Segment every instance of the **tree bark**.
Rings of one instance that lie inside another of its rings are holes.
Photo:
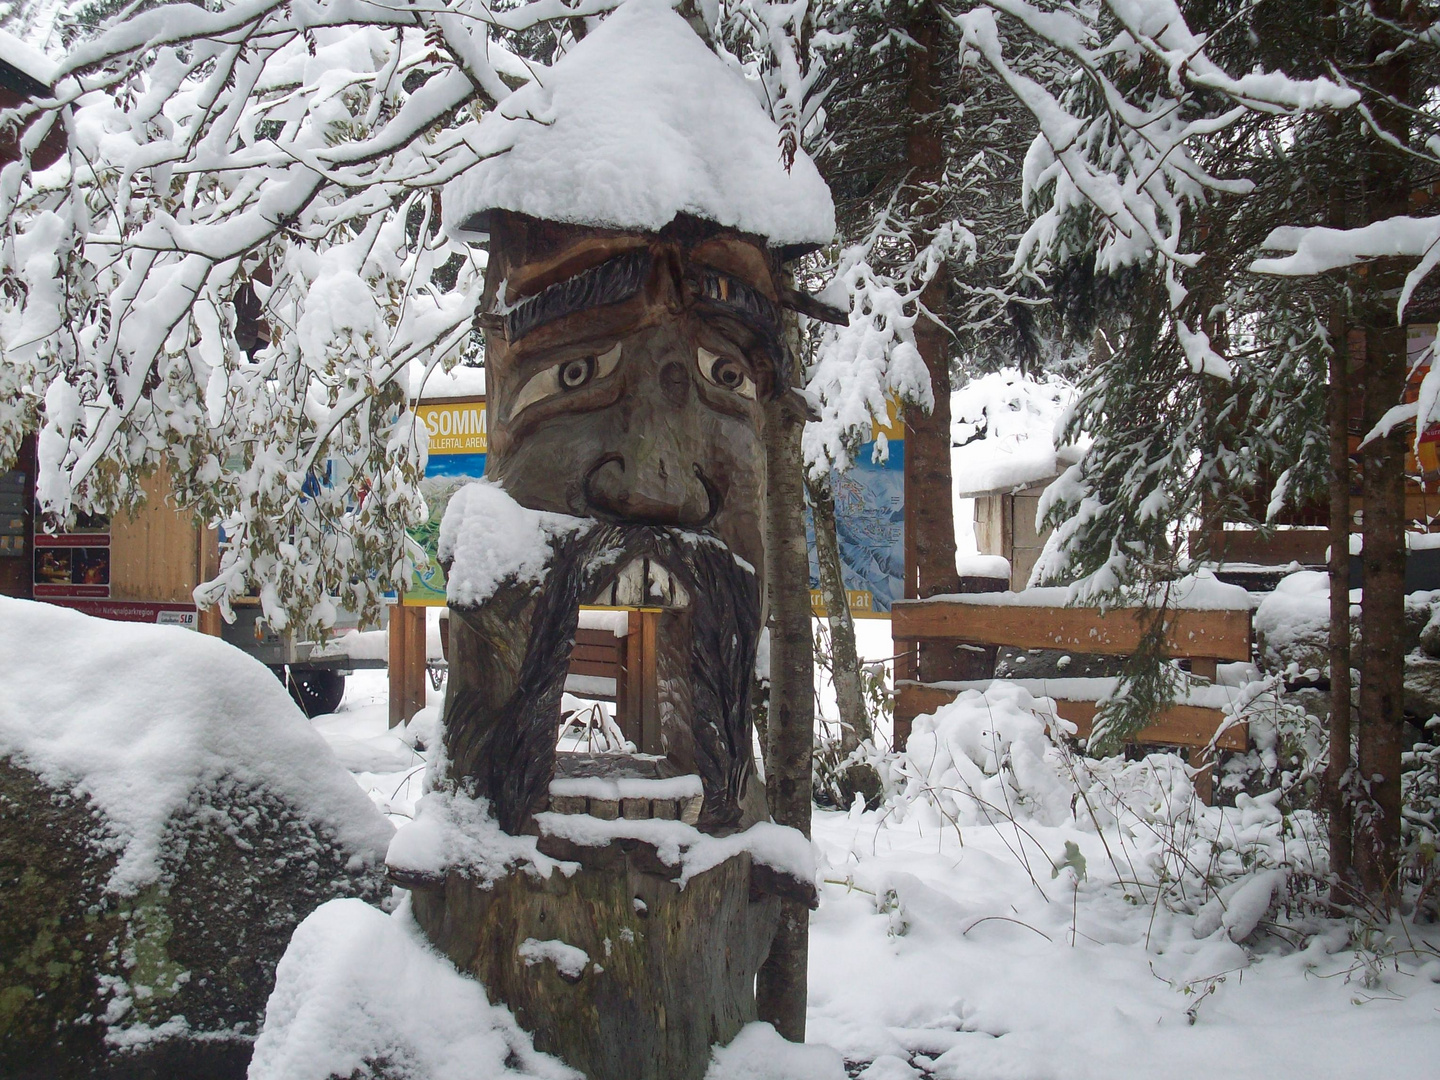
[[[1326,795],[1329,808],[1330,870],[1339,882],[1348,882],[1353,875],[1352,816],[1346,793],[1352,761],[1351,738],[1351,669],[1349,591],[1350,468],[1349,449],[1349,365],[1348,326],[1338,303],[1329,330],[1334,347],[1330,363],[1328,402],[1330,477],[1329,481],[1330,597],[1329,661],[1331,705],[1329,727],[1329,766],[1326,778]]]
[[[805,499],[801,443],[804,420],[788,400],[767,402],[765,415],[767,536],[766,569],[770,618],[770,693],[766,728],[765,761],[767,795],[773,820],[810,836],[812,793],[813,724],[813,646],[808,561],[803,511]],[[780,924],[768,956],[756,979],[758,1017],[771,1023],[782,1036],[797,1043],[804,1040],[806,1020],[809,909],[803,902],[785,898],[781,903]]]
[[[1369,794],[1356,796],[1353,857],[1360,888],[1386,910],[1394,903],[1400,829],[1400,740],[1403,718],[1404,608],[1404,461],[1406,433],[1402,432],[1372,442],[1363,450],[1362,483],[1364,496],[1363,599],[1360,628],[1363,645],[1358,716],[1357,771]],[[1378,422],[1389,405],[1399,402],[1405,379],[1403,327],[1367,326],[1366,428]]]
[[[915,327],[916,346],[927,367],[935,404],[928,414],[913,409],[906,412],[905,478],[907,546],[907,593],[921,598],[958,591],[951,463],[949,333],[923,312]],[[936,183],[943,177],[944,149],[940,122],[941,98],[936,64],[943,48],[941,18],[933,6],[923,2],[911,9],[907,29],[915,44],[908,49],[906,161],[912,184],[922,188],[918,205],[922,230],[933,230],[938,224],[922,186]],[[957,646],[929,641],[919,646],[917,677],[925,682],[965,678],[964,661]],[[921,295],[922,307],[942,318],[948,301],[948,273],[943,264]]]
[[[1406,428],[1386,438],[1373,440],[1363,451],[1364,529],[1364,595],[1361,619],[1363,651],[1358,718],[1357,766],[1361,782],[1369,787],[1364,807],[1355,807],[1354,859],[1359,885],[1372,901],[1388,912],[1398,899],[1404,646],[1403,623],[1405,558],[1404,463]],[[1402,398],[1407,369],[1405,329],[1397,320],[1395,303],[1405,270],[1398,260],[1378,260],[1367,267],[1365,414],[1368,429]],[[1409,136],[1410,60],[1396,27],[1407,17],[1405,0],[1373,0],[1374,21],[1369,48],[1374,97],[1370,104],[1376,124],[1404,146]],[[1404,152],[1373,136],[1368,141],[1365,167],[1366,219],[1372,222],[1409,212],[1409,172]]]
[[[854,623],[843,581],[842,566],[838,542],[833,492],[828,479],[818,482],[806,477],[806,486],[812,510],[821,593],[826,609],[831,641],[831,670],[841,725],[839,752],[842,760],[854,753],[862,742],[872,738],[871,721],[865,704]],[[849,804],[857,792],[863,795],[868,806],[877,802],[882,788],[875,770],[867,765],[853,764],[838,778],[843,804]]]
[[[1331,705],[1329,727],[1329,765],[1325,781],[1325,799],[1329,809],[1330,872],[1343,897],[1353,885],[1353,814],[1348,798],[1353,777],[1350,588],[1351,469],[1349,441],[1351,359],[1346,301],[1343,295],[1336,298],[1328,329],[1333,349],[1330,360],[1328,393],[1329,479],[1329,574],[1330,596],[1329,659]],[[1342,176],[1332,176],[1327,193],[1326,224],[1334,229],[1346,226],[1346,205]],[[1330,56],[1338,62],[1340,32],[1336,0],[1321,0],[1322,32]],[[1345,122],[1336,114],[1324,120],[1333,147],[1342,146]]]

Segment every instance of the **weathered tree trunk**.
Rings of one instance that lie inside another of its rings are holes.
[[[1407,432],[1403,429],[1386,438],[1373,440],[1363,451],[1364,529],[1364,596],[1361,619],[1363,651],[1359,707],[1358,772],[1370,790],[1363,810],[1356,808],[1354,858],[1360,888],[1387,911],[1397,899],[1400,826],[1400,775],[1403,710],[1405,524],[1403,467]],[[1405,328],[1397,321],[1395,304],[1405,268],[1396,260],[1380,260],[1367,267],[1365,417],[1369,429],[1402,397],[1406,373]],[[1370,43],[1372,110],[1376,123],[1403,146],[1409,135],[1410,60],[1396,29],[1406,16],[1404,0],[1375,0],[1372,6],[1376,19]],[[1408,166],[1404,153],[1376,136],[1368,140],[1366,165],[1367,220],[1374,221],[1407,213],[1409,206]]]
[[[711,1045],[728,1043],[756,1014],[754,979],[769,942],[781,899],[756,892],[756,868],[747,853],[735,856],[681,885],[672,880],[680,869],[662,864],[652,846],[624,840],[597,849],[567,845],[542,832],[541,849],[583,865],[573,876],[556,871],[545,879],[519,868],[492,882],[476,881],[453,869],[441,881],[411,882],[414,911],[427,936],[460,969],[477,977],[494,1001],[503,1002],[534,1036],[537,1048],[555,1054],[593,1080],[701,1080],[708,1067]]]
[[[1348,327],[1338,304],[1329,329],[1334,349],[1330,363],[1328,409],[1330,468],[1329,488],[1330,588],[1329,660],[1331,704],[1329,727],[1329,767],[1326,779],[1326,793],[1329,811],[1330,871],[1343,884],[1353,875],[1352,816],[1346,793],[1348,775],[1352,764],[1351,735],[1351,669],[1349,593],[1350,470],[1348,429],[1349,411],[1349,366]]]
[[[837,534],[833,493],[828,480],[816,481],[807,476],[806,485],[812,510],[821,592],[826,609],[831,641],[832,679],[836,694],[841,726],[839,749],[842,758],[849,758],[873,734],[869,715],[865,705],[854,623],[843,581],[842,567]],[[868,806],[877,804],[881,793],[879,776],[872,766],[857,763],[850,765],[838,779],[843,803],[849,805],[856,793],[863,795]]]
[[[1324,784],[1324,801],[1329,811],[1330,870],[1340,899],[1346,901],[1353,885],[1353,814],[1347,797],[1353,768],[1349,537],[1351,524],[1351,465],[1349,453],[1350,385],[1352,365],[1346,300],[1343,293],[1334,300],[1328,328],[1332,349],[1327,397],[1329,450],[1328,525],[1330,546],[1329,571],[1330,599],[1329,662],[1331,706],[1329,724],[1329,765]],[[1346,223],[1346,195],[1342,175],[1331,176],[1327,194],[1326,225],[1342,229]],[[1321,30],[1329,55],[1339,60],[1339,32],[1337,0],[1321,0]],[[1344,135],[1344,119],[1332,114],[1324,120],[1332,147],[1340,148]]]
[[[784,399],[766,404],[765,429],[767,497],[767,570],[770,635],[770,693],[766,728],[765,765],[768,802],[774,821],[811,835],[813,724],[813,645],[806,542],[803,511],[805,499],[801,442],[804,420],[790,401]],[[803,1042],[806,1019],[809,909],[802,901],[782,899],[779,927],[756,982],[757,1013],[787,1039]]]
[[[1372,441],[1363,452],[1362,482],[1364,497],[1363,556],[1364,590],[1360,629],[1363,646],[1359,700],[1357,770],[1370,792],[1355,809],[1354,862],[1361,889],[1374,901],[1387,907],[1394,901],[1400,827],[1400,738],[1403,716],[1404,609],[1404,460],[1406,431]],[[1402,327],[1367,326],[1366,427],[1378,422],[1390,404],[1399,402],[1404,382],[1404,339]]]
[[[951,428],[948,332],[924,313],[915,326],[916,345],[926,365],[935,401],[930,413],[907,409],[905,463],[907,552],[914,561],[907,569],[907,591],[921,598],[958,591],[951,463]],[[939,182],[943,172],[944,154],[940,116],[941,104],[936,65],[943,48],[941,17],[932,5],[923,2],[911,9],[907,29],[915,44],[908,49],[907,139],[906,158],[912,184],[919,186]],[[923,682],[966,678],[962,651],[954,645],[926,642],[919,647],[917,675]],[[920,297],[924,309],[943,317],[948,297],[948,274],[943,264]],[[922,215],[927,213],[927,201],[922,194],[920,205]],[[926,220],[925,227],[933,227],[938,223]]]

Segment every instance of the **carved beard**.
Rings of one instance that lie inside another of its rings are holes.
[[[555,765],[557,722],[580,604],[594,602],[634,561],[646,558],[663,566],[688,597],[688,664],[678,680],[688,691],[688,710],[681,705],[661,720],[665,755],[678,774],[699,773],[705,793],[698,827],[719,834],[741,827],[741,804],[753,772],[749,708],[760,621],[760,584],[754,572],[713,535],[674,528],[597,523],[593,528],[555,540],[546,578],[541,582],[505,585],[480,608],[452,608],[452,673],[468,672],[463,681],[452,684],[446,703],[445,734],[450,776],[489,801],[502,829],[514,835],[528,830],[531,815],[544,807]]]

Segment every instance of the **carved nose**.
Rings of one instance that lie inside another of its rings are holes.
[[[685,405],[689,397],[690,379],[683,365],[678,362],[672,361],[662,366],[658,378],[664,398],[673,406],[679,408]]]
[[[618,454],[608,454],[593,465],[585,479],[585,495],[591,509],[616,520],[644,524],[695,527],[706,524],[716,510],[711,490],[695,468],[684,469],[662,459],[641,463],[630,461]]]

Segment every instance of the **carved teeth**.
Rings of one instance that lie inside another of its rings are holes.
[[[686,608],[691,604],[688,592],[678,578],[659,562],[643,557],[633,560],[622,569],[612,585],[603,590],[592,602],[597,604],[614,606]]]

